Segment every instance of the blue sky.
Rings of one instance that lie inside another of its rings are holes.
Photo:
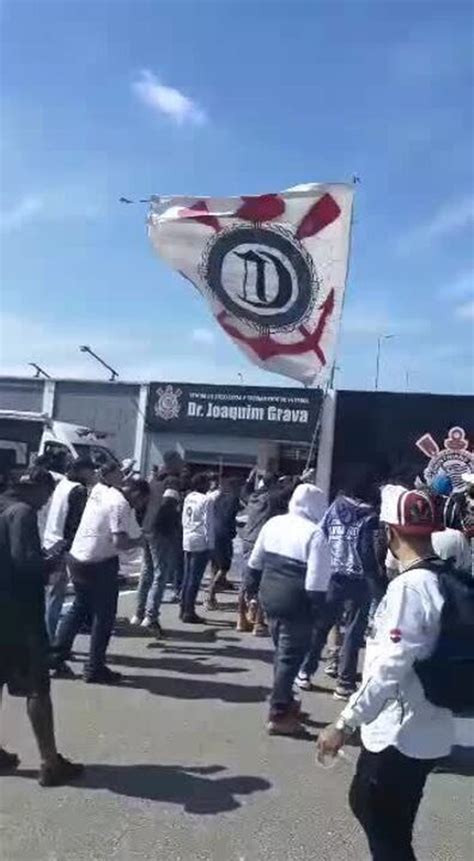
[[[286,380],[254,369],[215,326],[202,300],[154,256],[145,234],[146,207],[120,205],[117,198],[179,193],[218,195],[269,192],[307,181],[346,181],[358,174],[352,257],[338,363],[338,386],[373,388],[377,334],[394,334],[383,346],[380,387],[398,390],[415,390],[466,392],[473,390],[473,122],[472,7],[468,0],[375,1],[355,0],[93,0],[3,0],[1,75],[1,364],[4,373],[28,373],[27,361],[38,361],[53,375],[100,376],[100,371],[76,346],[87,342],[107,357],[125,379],[142,378],[236,382],[240,372],[248,383],[277,384]]]

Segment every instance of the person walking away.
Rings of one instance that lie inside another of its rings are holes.
[[[27,711],[40,756],[39,782],[42,787],[64,785],[76,779],[83,773],[83,766],[67,760],[57,751],[49,680],[49,645],[45,622],[45,580],[57,564],[57,555],[62,552],[62,542],[50,547],[48,559],[41,550],[37,519],[37,513],[50,497],[54,489],[54,480],[46,469],[34,467],[0,497],[0,698],[6,685],[11,696],[26,697]],[[0,773],[7,773],[15,770],[19,763],[18,756],[0,748]]]
[[[275,648],[273,688],[270,699],[270,710],[267,729],[270,734],[294,735],[301,731],[298,703],[294,700],[293,687],[298,670],[309,646],[314,613],[319,612],[330,577],[329,548],[324,533],[319,525],[326,506],[323,492],[312,484],[301,484],[294,492],[290,501],[288,514],[274,517],[263,526],[250,557],[244,587],[249,597],[258,595],[267,618]]]
[[[129,537],[132,507],[140,507],[148,494],[148,483],[142,480],[131,480],[122,492],[121,488],[122,474],[118,465],[111,464],[100,468],[101,481],[93,487],[88,500],[68,558],[68,563],[75,594],[73,602],[67,614],[60,622],[53,651],[56,671],[60,675],[65,671],[70,676],[71,670],[63,666],[70,653],[76,636],[88,615],[92,616],[89,656],[84,668],[84,679],[87,683],[110,684],[120,683],[121,674],[112,671],[106,666],[105,658],[116,615],[119,589],[118,575],[119,567],[119,553],[141,545],[142,539]]]
[[[353,495],[339,494],[326,513],[322,525],[330,547],[332,574],[323,611],[317,618],[313,629],[310,649],[301,667],[296,681],[298,686],[306,691],[312,688],[311,678],[316,672],[330,630],[339,621],[345,607],[345,632],[339,656],[338,681],[334,694],[337,699],[348,699],[356,687],[358,656],[362,644],[372,598],[370,584],[381,577],[378,555],[378,543],[379,523],[375,509],[361,498],[363,494],[363,489]]]
[[[206,610],[214,610],[218,608],[216,594],[218,590],[226,587],[226,585],[232,586],[227,580],[227,575],[231,568],[233,556],[233,544],[236,534],[236,519],[240,505],[237,487],[235,479],[225,478],[220,492],[213,502],[213,523],[214,527],[213,554],[214,571],[208,589],[208,595],[206,603]]]
[[[440,573],[445,565],[434,556],[430,536],[437,528],[435,507],[427,493],[387,484],[382,490],[381,519],[385,526],[390,551],[399,562],[402,572],[392,580],[377,610],[366,644],[366,654],[362,686],[351,698],[335,724],[322,731],[318,741],[319,757],[334,756],[357,728],[361,727],[362,748],[349,795],[351,809],[365,831],[374,861],[415,861],[412,843],[413,827],[427,777],[441,757],[448,755],[454,742],[454,722],[451,710],[433,704],[427,696],[420,672],[424,662],[433,654],[440,636],[445,601],[441,587]]]
[[[45,526],[43,545],[46,552],[60,541],[64,542],[64,552],[58,560],[57,568],[52,572],[46,592],[46,625],[50,643],[53,644],[66,593],[68,577],[66,554],[70,549],[81,519],[87,500],[88,488],[93,484],[95,477],[95,466],[89,457],[81,457],[71,463],[65,476],[57,484],[52,495]]]
[[[143,564],[137,593],[135,613],[130,621],[134,625],[142,625],[157,637],[161,636],[162,632],[159,622],[160,609],[166,587],[166,575],[160,568],[157,542],[156,521],[163,499],[163,495],[166,489],[180,490],[180,476],[184,465],[181,457],[177,451],[168,451],[163,454],[163,469],[160,471],[154,466],[149,484],[150,490],[148,503],[142,526],[144,537]],[[147,614],[147,606],[152,607],[152,612]]]
[[[155,546],[160,575],[164,584],[172,584],[176,594],[179,588],[180,555],[182,551],[181,496],[178,490],[169,488],[164,491],[161,505],[156,518],[154,531],[155,535]],[[143,625],[158,636],[163,636],[163,632],[159,622],[159,612],[163,594],[161,583],[154,581],[148,593]]]
[[[183,548],[185,556],[185,569],[181,600],[180,617],[183,622],[193,624],[204,622],[196,613],[195,605],[201,582],[209,560],[212,547],[213,535],[212,512],[213,500],[207,495],[209,485],[207,476],[203,474],[196,474],[191,481],[191,492],[185,497],[182,516],[183,536]]]
[[[257,472],[254,468],[250,474],[243,491],[241,499],[246,504],[245,513],[246,521],[241,533],[242,551],[242,581],[245,574],[251,554],[261,530],[265,523],[273,517],[287,512],[290,499],[294,489],[294,483],[281,483],[276,474],[268,472],[257,478]],[[242,586],[239,593],[238,608],[238,616],[236,628],[238,632],[247,632],[251,631],[258,636],[266,634],[267,630],[261,609],[256,599],[252,600],[252,621],[249,621],[245,591]]]

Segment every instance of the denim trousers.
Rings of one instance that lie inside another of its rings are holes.
[[[45,603],[45,617],[46,627],[50,643],[53,644],[55,639],[57,629],[62,610],[63,605],[66,595],[68,580],[68,573],[65,561],[61,561],[52,576],[52,580],[46,588]]]
[[[88,618],[92,618],[89,657],[84,667],[84,674],[89,675],[99,673],[105,665],[105,657],[116,616],[119,590],[118,572],[119,566],[118,557],[99,562],[82,564],[75,562],[70,562],[70,570],[74,588],[74,599],[67,613],[60,621],[53,650],[55,659],[61,661],[69,655],[75,638]]]
[[[309,646],[311,635],[311,621],[309,617],[302,620],[288,620],[277,618],[268,618],[268,622],[275,649],[274,660],[274,678],[273,687],[270,699],[270,716],[275,717],[287,715],[293,701],[293,686],[299,669]]]
[[[335,623],[339,620],[345,607],[346,619],[345,631],[339,657],[339,672],[338,681],[343,686],[354,688],[356,684],[358,657],[365,633],[371,599],[368,585],[365,578],[352,578],[336,573],[331,578],[324,606],[314,619],[310,648],[301,667],[301,672],[310,676],[316,673],[323,649],[326,643],[329,632]]]
[[[139,619],[146,618],[153,622],[158,621],[161,607],[167,583],[175,583],[179,556],[178,555],[179,549],[176,545],[176,541],[166,536],[155,536],[146,540],[144,551],[143,566],[138,587],[136,609],[136,614]]]
[[[209,550],[202,551],[185,552],[184,578],[183,582],[181,598],[181,612],[182,616],[189,615],[195,614],[195,604],[199,590],[209,559]]]

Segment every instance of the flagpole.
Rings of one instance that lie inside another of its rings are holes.
[[[316,475],[315,482],[329,499],[331,476],[337,400],[337,393],[334,387],[334,382],[336,369],[337,349],[340,337],[338,330],[336,348],[330,374],[323,391],[321,407],[311,441],[305,471],[309,469],[314,456],[316,446],[318,446],[318,458],[316,466]],[[347,284],[349,280],[351,258],[352,254],[352,233],[354,221],[354,207],[352,205],[349,235],[348,259],[344,291],[340,316],[341,322],[344,307]],[[360,183],[360,177],[354,174],[351,181],[354,186]],[[324,448],[320,447],[324,444]]]

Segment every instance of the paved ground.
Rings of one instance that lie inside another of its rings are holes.
[[[22,752],[22,767],[17,776],[2,779],[0,853],[1,861],[128,861],[134,859],[173,861],[366,861],[366,844],[345,803],[352,766],[342,760],[329,773],[314,765],[314,741],[268,738],[263,730],[272,656],[269,641],[238,634],[232,628],[233,615],[224,611],[212,615],[212,625],[205,629],[179,625],[175,606],[165,607],[164,621],[170,635],[162,644],[129,634],[114,638],[111,650],[115,666],[126,674],[126,684],[120,688],[87,687],[79,680],[53,682],[60,750],[87,763],[87,774],[79,786],[42,791],[34,781],[36,756],[21,701],[6,701],[5,732],[9,748]],[[419,861],[467,861],[474,856],[468,828],[473,786],[465,775],[438,774],[431,777],[416,832]],[[337,714],[340,706],[330,695],[331,682],[321,676],[322,691],[304,694],[304,706],[311,713],[310,735]],[[132,596],[121,597],[120,613],[131,613]],[[85,649],[86,638],[78,639],[78,651]],[[471,730],[466,723],[463,734],[467,741]],[[347,748],[353,758],[356,748]]]

